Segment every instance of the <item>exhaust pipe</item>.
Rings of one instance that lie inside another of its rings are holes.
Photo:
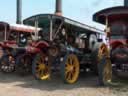
[[[124,6],[127,7],[128,7],[128,0],[124,0]]]
[[[62,16],[62,0],[56,0],[56,7],[55,14],[61,16]]]
[[[17,14],[16,23],[18,24],[22,24],[22,0],[17,0]]]

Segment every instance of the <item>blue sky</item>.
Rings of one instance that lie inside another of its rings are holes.
[[[63,2],[63,16],[65,16],[73,19],[86,24],[102,29],[100,28],[104,27],[99,24],[93,22],[92,19],[92,15],[96,12],[100,10],[108,7],[117,6],[123,5],[123,0],[62,0]],[[23,2],[23,9],[22,16],[23,14],[23,19],[33,15],[35,14],[44,13],[54,13],[55,9],[55,0],[22,0]],[[15,23],[16,21],[16,0],[0,0],[0,21],[5,21],[11,23]]]

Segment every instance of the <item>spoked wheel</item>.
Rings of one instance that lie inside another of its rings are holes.
[[[2,47],[0,47],[0,57],[1,59],[4,54]]]
[[[112,67],[110,58],[109,51],[106,45],[104,44],[102,44],[99,49],[98,56],[98,62],[99,60],[98,64],[99,62],[98,67],[99,79],[99,83],[102,85],[107,84],[105,83],[111,82],[112,78]]]
[[[63,63],[62,61],[61,68],[61,72],[62,78],[66,84],[67,83],[72,84],[76,82],[78,78],[80,69],[79,61],[76,55],[72,54],[69,54],[65,56],[64,61]]]
[[[27,75],[31,74],[32,70],[31,65],[32,67],[32,59],[31,55],[25,54],[20,56],[19,56],[16,63],[16,72],[20,75]]]
[[[10,73],[11,72],[15,71],[15,57],[11,55],[4,55],[3,57],[2,55],[1,62],[1,67],[0,68],[2,72]]]
[[[50,68],[49,61],[47,60],[49,60],[48,56],[42,53],[38,53],[35,58],[32,65],[32,71],[33,75],[37,78],[35,79],[45,80],[50,78]]]

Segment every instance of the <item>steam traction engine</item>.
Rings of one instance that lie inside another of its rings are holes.
[[[63,80],[67,83],[73,83],[77,81],[79,75],[80,69],[84,69],[85,71],[88,67],[91,71],[97,72],[97,66],[98,62],[104,53],[102,49],[107,46],[102,42],[102,36],[104,36],[103,32],[97,29],[81,23],[75,21],[62,16],[60,16],[52,14],[40,14],[28,18],[24,20],[24,24],[34,26],[36,23],[36,26],[41,28],[43,30],[38,33],[37,37],[37,39],[39,35],[41,38],[40,40],[38,39],[31,43],[30,45],[26,46],[26,53],[20,57],[19,62],[23,58],[28,59],[23,56],[29,56],[33,58],[32,65],[32,72],[34,76],[38,79],[43,80],[49,79],[52,72],[55,71],[60,71]],[[108,50],[105,50],[107,55]]]
[[[16,63],[19,61],[17,61],[20,56],[25,52],[25,48],[27,47],[24,47],[28,45],[33,41],[31,40],[35,40],[31,37],[33,36],[35,32],[37,32],[41,29],[30,26],[27,26],[19,24],[11,24],[4,22],[0,22],[0,38],[1,36],[0,41],[1,52],[0,65],[0,70],[4,72],[12,72],[16,70],[17,69],[18,71],[22,68],[23,69],[22,72],[24,72],[25,71],[27,75],[27,70],[30,69],[31,69],[30,60],[28,56],[28,61],[25,61],[27,62],[21,65],[23,66],[21,66],[17,68],[16,69]],[[25,66],[26,63],[30,66]],[[23,59],[22,61],[24,61]]]
[[[108,37],[108,45],[110,48],[110,55],[111,59],[110,57],[113,67],[113,72],[114,72],[118,75],[120,74],[125,75],[123,74],[128,72],[128,31],[127,33],[128,29],[128,7],[114,7],[112,8],[105,9],[101,11],[96,13],[93,17],[94,21],[98,22],[102,24],[105,24],[106,25],[106,29],[105,29],[107,37]]]

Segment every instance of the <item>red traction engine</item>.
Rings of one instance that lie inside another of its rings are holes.
[[[31,61],[29,57],[26,58],[28,58],[27,61],[26,61],[22,59],[21,60],[19,59],[23,54],[24,53],[26,52],[26,47],[24,46],[30,45],[32,43],[33,39],[32,37],[35,37],[35,32],[41,30],[41,29],[30,26],[23,25],[19,24],[10,24],[6,22],[0,22],[0,48],[1,46],[0,55],[0,69],[3,73],[4,72],[8,73],[13,72],[17,70],[20,71],[20,69],[22,69],[21,71],[24,72],[29,71],[27,70],[31,68],[31,66],[26,66],[26,64],[27,63],[27,64]],[[15,63],[19,63],[19,61],[23,61],[26,62],[26,63],[23,63],[17,64]],[[20,65],[22,64],[22,66]]]
[[[106,25],[106,29],[105,29],[107,37],[108,43],[109,48],[110,46],[110,55],[113,68],[113,72],[117,74],[117,75],[121,74],[119,75],[125,75],[128,71],[128,7],[122,7],[118,6],[120,7],[116,7],[105,9],[96,13],[93,17],[94,21],[98,22],[102,24]]]

